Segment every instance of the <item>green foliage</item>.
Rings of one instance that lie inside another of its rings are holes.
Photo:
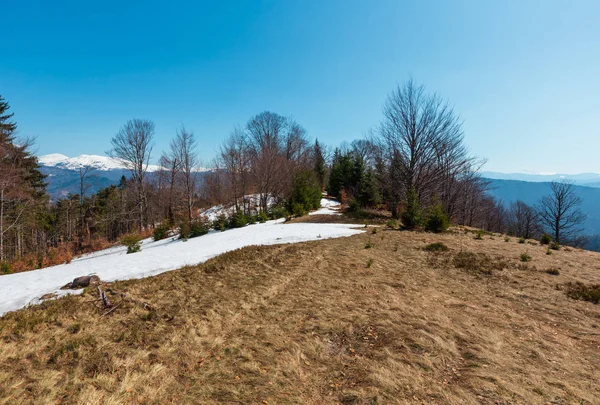
[[[561,245],[557,242],[551,242],[550,245],[550,249],[558,251],[559,249],[560,251]]]
[[[570,282],[564,285],[565,290],[568,297],[574,299],[587,301],[596,304],[600,303],[600,284],[591,284],[587,285],[581,282]]]
[[[477,230],[477,232],[475,234],[474,239],[479,240],[483,240],[483,234],[484,234],[482,230]]]
[[[321,192],[321,188],[314,172],[307,170],[303,170],[296,174],[293,179],[292,190],[287,199],[287,208],[289,212],[296,216],[304,216],[308,211],[320,208]]]
[[[165,239],[169,236],[170,227],[169,226],[166,222],[163,222],[160,224],[154,229],[153,236],[154,241]]]
[[[343,154],[336,149],[334,156],[327,189],[330,194],[341,200],[343,190],[350,197],[355,199],[361,208],[368,207],[373,207],[382,202],[377,180],[373,172],[365,167],[362,157],[358,154],[354,152],[350,152]]]
[[[256,216],[256,221],[260,223],[262,223],[266,222],[269,218],[267,214],[263,211],[260,211]]]
[[[283,218],[287,217],[288,213],[285,207],[281,205],[276,205],[272,207],[271,208],[269,212],[269,217],[272,219],[276,219]]]
[[[404,226],[409,229],[412,229],[421,225],[423,221],[421,208],[418,195],[414,187],[412,187],[407,194],[407,199],[405,207],[403,212],[401,216],[401,220]]]
[[[528,262],[532,260],[532,257],[526,252],[524,252],[520,254],[520,261],[523,262]]]
[[[389,228],[393,229],[397,229],[399,225],[398,224],[397,220],[393,219],[391,219],[387,221],[386,226]]]
[[[189,231],[188,238],[192,238],[204,235],[208,233],[210,229],[210,224],[202,218],[197,218],[192,220],[189,224]]]
[[[371,268],[374,262],[375,261],[371,258],[369,259],[368,259],[366,264],[366,268]]]
[[[449,219],[441,203],[436,203],[428,210],[427,215],[425,219],[425,230],[430,232],[439,233],[446,231],[450,225]]]
[[[221,231],[221,232],[226,230],[228,226],[228,222],[227,218],[224,214],[220,214],[212,223],[212,225],[213,229]]]
[[[374,247],[374,245],[370,238],[369,240],[365,245],[365,249],[369,249]]]
[[[324,154],[322,149],[317,139],[316,141],[313,150],[314,167],[314,171],[320,188],[324,188],[325,184],[326,170]]]
[[[240,210],[235,213],[230,219],[229,217],[228,227],[231,228],[240,228],[246,226],[248,223],[248,219],[247,215],[243,213],[244,212]]]
[[[124,236],[121,240],[121,244],[122,244],[127,247],[127,254],[135,253],[140,251],[141,249],[141,242],[142,238],[137,234],[129,234]]]
[[[511,239],[507,236],[505,236],[504,241],[506,242],[510,242]]]
[[[353,198],[349,201],[347,211],[345,212],[355,218],[364,218],[366,215],[358,200],[354,198]]]
[[[12,273],[11,267],[9,263],[7,262],[0,262],[0,274],[8,274]]]
[[[373,229],[372,227],[372,232],[370,233],[374,234],[377,234],[378,230],[378,228],[374,227]]]
[[[552,241],[552,237],[546,233],[543,233],[540,239],[540,243],[543,245],[549,245]]]
[[[521,237],[520,239],[519,237],[518,243],[520,244],[524,244],[526,243],[526,239]]]
[[[424,249],[425,251],[434,252],[444,252],[449,250],[449,249],[444,243],[440,242],[435,242],[425,246]]]

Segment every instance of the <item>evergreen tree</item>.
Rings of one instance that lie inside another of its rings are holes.
[[[322,189],[325,186],[326,170],[325,160],[324,156],[323,151],[317,139],[313,148],[314,160],[314,171],[316,175],[319,184]]]

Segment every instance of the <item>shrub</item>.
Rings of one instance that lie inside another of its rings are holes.
[[[11,267],[9,263],[2,261],[4,262],[0,262],[0,274],[8,274],[12,273]]]
[[[551,242],[550,245],[550,249],[558,251],[561,247],[559,243],[557,242]]]
[[[271,207],[269,214],[270,218],[273,219],[285,218],[288,214],[288,213],[285,207],[280,205],[276,205],[276,206]]]
[[[372,266],[374,262],[375,261],[371,258],[367,260],[366,268],[367,267],[368,268],[372,267]]]
[[[439,233],[446,231],[450,225],[449,219],[441,203],[436,203],[429,209],[427,215],[425,219],[425,230],[430,232]]]
[[[121,240],[122,244],[127,247],[127,254],[135,253],[140,251],[141,249],[141,242],[142,238],[139,235],[135,234],[129,234],[124,236]]]
[[[504,261],[494,260],[486,254],[482,253],[475,253],[466,251],[458,252],[453,259],[454,267],[475,273],[480,273],[486,275],[491,275],[493,270],[502,270],[506,267],[506,263]]]
[[[213,222],[212,225],[213,229],[221,231],[225,231],[226,230],[228,226],[228,222],[227,218],[224,214],[220,214]]]
[[[348,207],[346,211],[346,212],[352,216],[356,218],[362,218],[366,216],[366,214],[361,205],[357,199],[351,198],[348,204]]]
[[[559,275],[560,273],[559,269],[551,268],[546,270],[545,269],[545,273],[552,275]]]
[[[245,214],[241,211],[237,211],[229,220],[229,228],[240,228],[246,226],[248,223],[248,218],[246,214]]]
[[[520,244],[524,244],[526,241],[526,239],[521,237],[520,239],[519,237],[518,243]]]
[[[192,220],[189,224],[189,233],[187,237],[192,238],[204,235],[208,233],[210,229],[210,226],[208,222],[201,218],[197,218]]]
[[[474,239],[479,240],[483,240],[483,232],[482,230],[478,230],[475,234]]]
[[[426,245],[424,248],[425,251],[434,252],[442,252],[447,251],[449,250],[447,246],[444,243],[440,242],[437,242]]]
[[[373,234],[377,234],[378,230],[379,229],[375,227],[375,228],[372,229],[371,233]]]
[[[549,247],[546,252],[546,255],[552,255],[552,252]]]
[[[596,304],[600,303],[600,284],[593,284],[587,285],[581,282],[568,282],[565,286],[566,293],[568,297],[574,299],[587,301]]]
[[[169,226],[166,222],[163,222],[160,224],[154,229],[153,236],[154,241],[165,239],[169,236],[170,227]]]
[[[402,222],[404,227],[411,229],[422,225],[422,214],[418,196],[416,191],[414,187],[412,187],[407,194],[407,199],[405,207],[401,217]]]
[[[506,242],[510,242],[511,239],[507,236],[504,238],[505,243]]]
[[[396,252],[398,251],[399,245],[400,244],[396,243],[395,242],[393,251]]]
[[[263,223],[267,221],[269,219],[267,214],[263,211],[260,211],[256,216],[257,223],[258,222]]]
[[[526,252],[522,253],[521,252],[520,258],[521,262],[528,262],[532,260],[532,257]]]
[[[365,245],[365,249],[369,249],[373,247],[374,247],[374,245],[371,240],[370,238],[369,240]]]
[[[540,239],[540,243],[543,245],[549,245],[552,241],[552,237],[546,233],[543,233]]]
[[[299,217],[303,216],[307,214],[307,211],[305,207],[301,204],[297,202],[294,202],[290,207],[289,212],[294,216]]]
[[[386,226],[392,229],[394,229],[398,228],[398,223],[395,219],[391,219],[387,221]]]

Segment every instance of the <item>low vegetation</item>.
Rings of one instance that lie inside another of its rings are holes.
[[[570,282],[564,285],[565,290],[568,297],[577,300],[589,301],[595,304],[600,304],[600,284],[586,284],[582,282]]]

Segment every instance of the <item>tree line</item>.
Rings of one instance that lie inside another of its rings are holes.
[[[331,148],[309,138],[305,129],[294,119],[266,111],[253,116],[242,126],[236,126],[219,148],[208,172],[200,171],[199,144],[193,132],[183,126],[175,132],[168,149],[158,156],[160,171],[149,174],[149,165],[154,159],[155,126],[151,120],[133,119],[125,123],[111,139],[110,156],[121,161],[131,175],[89,196],[89,177],[94,174],[91,168],[81,168],[79,193],[51,203],[45,189],[45,180],[31,151],[32,140],[16,138],[17,126],[5,100],[0,96],[0,263],[4,272],[44,266],[67,261],[75,254],[98,249],[133,233],[163,237],[176,232],[184,236],[202,234],[212,227],[222,229],[279,216],[299,216],[319,207],[322,190],[342,201],[350,214],[359,217],[385,211],[407,228],[423,227],[435,231],[443,230],[451,223],[465,225],[527,238],[547,233],[558,243],[578,244],[584,217],[579,209],[580,201],[570,183],[552,183],[552,193],[533,208],[519,201],[507,208],[488,194],[489,183],[478,174],[485,161],[470,154],[465,144],[460,119],[448,103],[411,80],[391,92],[384,105],[380,124],[365,138]],[[231,218],[219,218],[212,224],[200,215],[201,209],[216,205],[232,206]]]

